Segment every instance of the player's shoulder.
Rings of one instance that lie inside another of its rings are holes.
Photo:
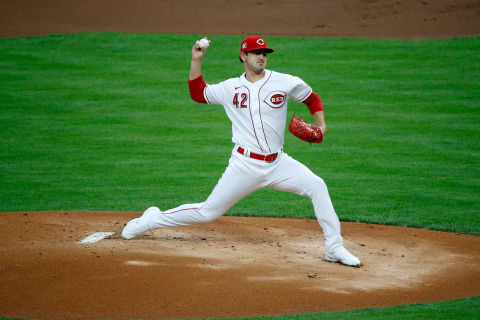
[[[292,80],[300,79],[299,77],[286,73],[284,73],[276,71],[271,71],[271,78],[274,79],[279,79]]]
[[[220,87],[224,87],[235,86],[236,83],[238,83],[238,78],[230,78],[228,79],[227,79],[215,84],[210,84],[213,86]]]
[[[282,77],[286,76],[289,77],[292,75],[285,73],[273,70],[266,70],[270,72],[271,72],[272,76],[277,77]]]
[[[236,87],[243,85],[248,84],[248,82],[246,79],[245,73],[242,73],[240,76],[227,79],[222,82],[225,86]]]
[[[289,74],[276,71],[272,71],[271,78],[272,82],[279,82],[279,81],[283,83],[295,86],[296,85],[303,82],[303,81],[300,77]]]

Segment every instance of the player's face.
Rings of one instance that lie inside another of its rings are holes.
[[[244,54],[245,60],[245,68],[247,68],[257,74],[262,74],[266,66],[267,60],[267,53],[266,53],[262,51],[250,51],[252,52],[248,52],[248,54]]]

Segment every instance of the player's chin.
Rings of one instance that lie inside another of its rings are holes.
[[[262,64],[262,66],[257,66],[254,70],[255,73],[260,74],[265,70],[265,68]]]

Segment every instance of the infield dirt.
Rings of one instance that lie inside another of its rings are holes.
[[[436,301],[480,295],[480,237],[475,236],[406,228],[353,223],[341,223],[347,247],[365,263],[361,268],[350,268],[325,262],[322,233],[316,221],[300,219],[246,218],[223,217],[214,223],[150,232],[132,241],[123,241],[119,236],[123,224],[141,213],[107,212],[22,212],[0,214],[0,316],[44,319],[87,318],[96,319],[213,317],[267,315],[329,311]],[[193,1],[109,0],[59,1],[6,0],[0,2],[0,37],[109,31],[126,32],[269,35],[406,39],[434,39],[480,34],[480,1],[434,0],[409,0],[273,1],[255,0],[233,1]],[[113,236],[94,244],[78,244],[80,240],[93,232],[116,231]]]
[[[362,268],[351,268],[325,261],[322,233],[316,221],[301,219],[223,217],[213,223],[151,231],[131,241],[122,240],[120,234],[124,224],[140,213],[100,212],[26,212],[0,214],[1,269],[0,314],[5,316],[44,319],[81,318],[85,319],[172,318],[271,315],[341,310],[444,300],[480,295],[480,269],[480,237],[418,229],[343,222],[342,227],[347,247],[362,259]],[[93,244],[77,243],[94,232],[116,231],[114,236]]]

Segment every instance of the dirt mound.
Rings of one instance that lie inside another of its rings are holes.
[[[14,317],[65,319],[70,318],[96,319],[101,318],[173,318],[272,315],[342,310],[452,299],[479,295],[480,269],[480,237],[408,228],[352,223],[342,223],[346,246],[359,257],[364,265],[359,269],[325,262],[321,229],[315,220],[223,217],[212,223],[179,228],[155,230],[131,241],[122,240],[119,235],[125,223],[140,213],[90,212],[0,213],[0,263],[0,315]],[[84,244],[77,242],[94,233],[109,231],[116,234],[96,243]]]

